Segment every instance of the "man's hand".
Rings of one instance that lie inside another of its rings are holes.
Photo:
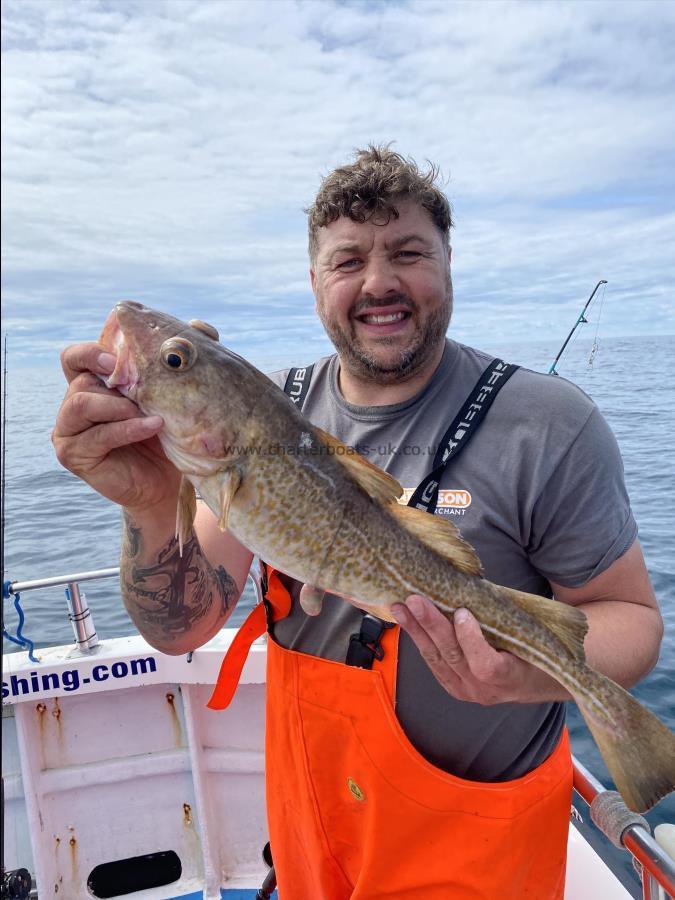
[[[156,436],[163,423],[160,416],[142,417],[136,405],[116,391],[106,388],[96,375],[111,374],[116,359],[92,342],[70,346],[61,354],[62,366],[69,385],[55,424],[52,439],[59,462],[107,498],[130,509],[145,510],[163,505],[175,507],[180,475],[164,454]]]
[[[535,685],[543,679],[552,681],[532,666],[510,653],[496,650],[485,640],[477,620],[467,609],[460,609],[454,615],[452,623],[428,598],[412,594],[404,604],[394,604],[391,611],[401,626],[410,636],[439,683],[456,699],[486,705],[508,702],[531,702],[544,699]]]

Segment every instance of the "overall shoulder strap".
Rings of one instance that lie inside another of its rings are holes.
[[[284,393],[290,397],[300,410],[302,410],[309,388],[313,372],[314,364],[304,367],[299,367],[291,368],[287,377],[284,387]]]
[[[484,420],[499,391],[519,367],[516,365],[504,363],[501,359],[494,359],[483,372],[455,418],[441,439],[433,461],[432,471],[424,478],[413,493],[407,505],[435,514],[441,476],[452,459],[464,450]]]
[[[434,458],[432,471],[425,477],[413,493],[408,504],[434,515],[436,509],[440,479],[451,460],[464,450],[484,419],[498,392],[519,367],[494,358],[483,372],[457,415],[442,437]],[[359,633],[351,635],[346,664],[371,669],[375,659],[381,659],[383,652],[379,642],[384,630],[390,625],[369,614],[364,614]]]
[[[224,657],[212,695],[206,706],[212,709],[225,709],[231,702],[239,682],[243,668],[253,642],[264,634],[267,629],[271,631],[274,621],[286,617],[290,611],[291,597],[278,572],[261,561],[260,591],[263,598],[250,612],[237,631]]]

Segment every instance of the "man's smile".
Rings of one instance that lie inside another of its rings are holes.
[[[388,307],[370,308],[354,315],[353,319],[357,324],[358,330],[370,335],[386,336],[402,332],[406,329],[411,318],[411,311],[400,306]]]

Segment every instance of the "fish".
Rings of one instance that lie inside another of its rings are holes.
[[[166,455],[182,474],[176,528],[181,543],[190,535],[198,494],[216,517],[220,528],[231,532],[244,546],[273,566],[315,590],[331,592],[391,622],[391,606],[414,594],[427,595],[449,620],[461,606],[473,613],[491,647],[509,652],[550,674],[572,695],[592,733],[620,794],[631,811],[644,812],[675,788],[675,734],[627,691],[586,664],[584,649],[587,620],[582,611],[564,603],[491,583],[484,577],[478,556],[451,522],[399,503],[403,490],[396,480],[346,445],[310,423],[289,397],[263,373],[221,344],[216,329],[200,320],[185,322],[132,301],[122,301],[109,314],[98,344],[117,356],[116,367],[105,383],[136,403],[142,414],[163,416],[164,424],[158,436]]]

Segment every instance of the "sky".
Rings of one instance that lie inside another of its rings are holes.
[[[118,299],[135,299],[185,319],[197,317],[215,324],[223,342],[267,371],[321,356],[331,349],[316,316],[308,276],[305,213],[323,177],[368,143],[388,143],[405,156],[439,165],[456,224],[452,234],[455,311],[449,334],[476,347],[566,335],[599,278],[608,279],[602,307],[602,335],[675,334],[675,128],[675,2],[631,2],[459,2],[411,0],[4,0],[2,7],[2,267],[3,325],[13,366],[58,366],[58,351],[69,342],[95,339],[109,310]]]

